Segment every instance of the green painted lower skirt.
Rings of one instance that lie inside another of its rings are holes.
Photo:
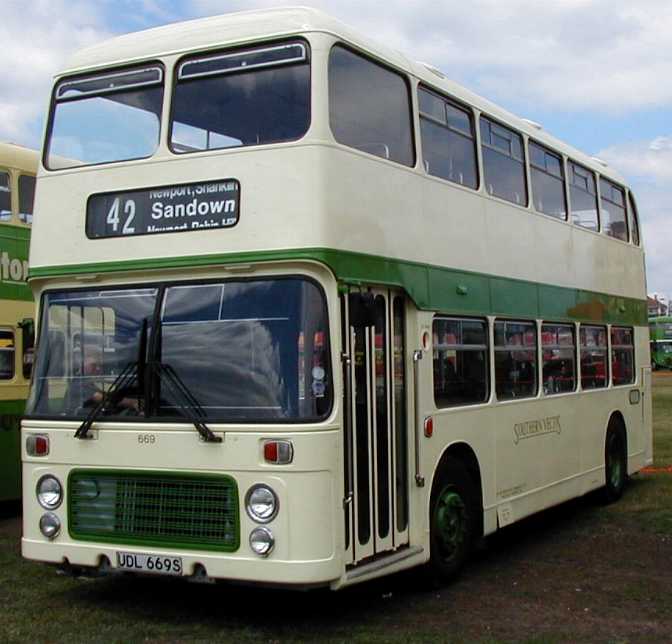
[[[21,498],[21,471],[20,438],[20,418],[24,411],[25,401],[0,401],[0,502],[15,500]]]
[[[595,322],[643,326],[647,324],[647,308],[645,299],[627,298],[608,294],[477,273],[366,254],[325,248],[306,248],[282,250],[148,259],[35,268],[30,271],[30,279],[58,278],[80,275],[175,269],[191,269],[231,264],[277,261],[315,261],[328,266],[341,283],[353,285],[382,285],[404,289],[420,309],[447,313],[536,318],[557,321]]]

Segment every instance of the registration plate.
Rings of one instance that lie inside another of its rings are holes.
[[[148,573],[172,575],[182,575],[183,570],[181,558],[161,555],[152,555],[139,553],[117,552],[117,567],[122,570]]]

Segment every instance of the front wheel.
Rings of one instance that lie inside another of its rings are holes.
[[[469,473],[460,461],[449,457],[435,480],[432,491],[430,513],[430,563],[433,573],[443,581],[455,577],[462,567],[470,554],[474,540],[477,522],[477,509],[475,488]]]
[[[625,435],[624,429],[619,423],[612,421],[609,426],[605,443],[605,486],[603,490],[603,498],[606,503],[611,503],[617,501],[622,495],[627,479],[627,453]]]

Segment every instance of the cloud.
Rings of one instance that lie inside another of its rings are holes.
[[[599,152],[599,157],[619,168],[624,173],[631,177],[637,178],[641,181],[646,181],[655,183],[672,180],[672,136],[660,136],[650,141],[613,146]]]
[[[635,142],[618,146],[613,146],[599,152],[598,156],[616,168],[630,179],[633,191],[636,195],[647,256],[648,292],[656,291],[672,297],[672,263],[670,257],[672,249],[672,135],[662,135],[652,140]]]
[[[63,64],[68,55],[75,50],[109,37],[110,32],[103,24],[102,17],[92,3],[75,0],[37,0],[32,3],[9,1],[3,3],[0,27],[3,61],[3,80],[0,86],[0,140],[6,140],[34,147],[39,146],[43,116],[47,106],[52,76]]]
[[[617,113],[672,104],[672,83],[667,81],[672,64],[672,3],[666,0],[642,0],[636,4],[628,0],[550,0],[532,3],[528,0],[472,0],[468,2],[451,1],[438,3],[421,0],[356,1],[352,0],[308,0],[303,3],[325,10],[363,32],[402,51],[413,58],[431,63],[442,69],[448,76],[493,99],[516,105],[533,103],[572,112],[588,109]],[[252,3],[240,0],[223,4],[217,0],[193,0],[189,5],[197,15],[206,15],[249,8]],[[281,0],[259,0],[254,7],[280,6],[286,3]]]

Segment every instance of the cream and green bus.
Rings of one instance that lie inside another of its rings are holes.
[[[0,503],[19,500],[21,496],[20,418],[23,413],[28,392],[33,353],[33,319],[34,305],[31,291],[27,284],[28,268],[28,250],[33,211],[33,200],[39,155],[36,151],[6,143],[0,143]]]
[[[130,34],[83,51],[56,77],[49,108],[31,247],[30,283],[39,305],[37,361],[23,429],[24,556],[75,571],[154,573],[291,587],[343,587],[424,563],[445,578],[455,574],[478,539],[540,510],[600,488],[608,501],[619,498],[628,477],[652,461],[650,366],[643,253],[633,195],[614,170],[452,82],[440,72],[361,36],[324,14],[306,8],[232,14]]]

